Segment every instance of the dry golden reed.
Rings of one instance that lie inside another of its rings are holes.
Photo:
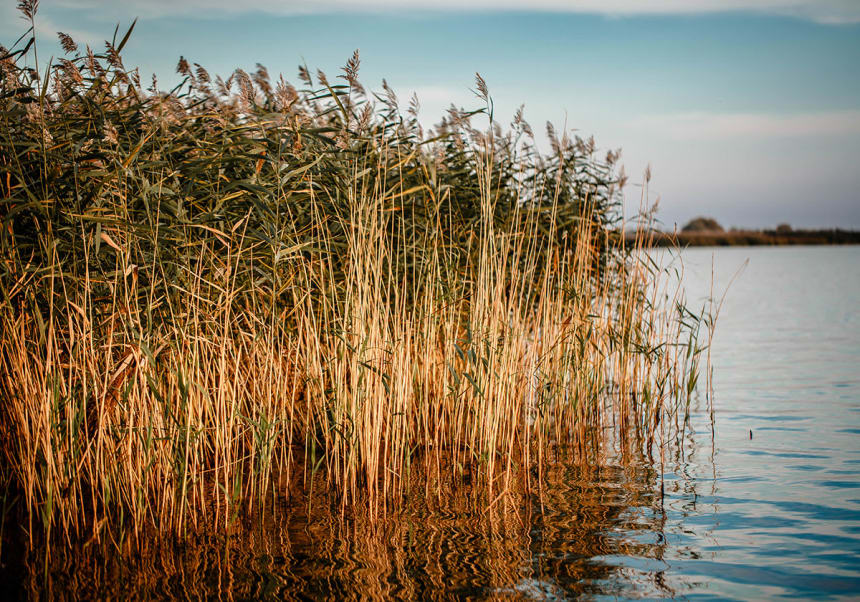
[[[695,340],[702,316],[692,315],[638,239],[624,240],[616,152],[600,159],[592,141],[552,134],[552,153],[541,154],[520,111],[508,131],[493,121],[492,101],[481,77],[476,82],[483,108],[470,112],[454,107],[438,126],[424,133],[417,119],[417,102],[404,117],[392,90],[370,94],[358,83],[359,55],[351,57],[341,83],[300,68],[301,90],[282,79],[273,86],[264,67],[215,79],[183,58],[177,69],[183,82],[171,91],[146,90],[119,57],[131,31],[100,54],[61,35],[68,58],[46,66],[38,62],[32,27],[18,47],[0,51],[0,194],[0,374],[2,479],[19,500],[27,531],[77,536],[151,527],[164,530],[224,528],[242,511],[263,506],[273,497],[322,486],[343,512],[382,516],[399,505],[418,474],[428,496],[452,482],[475,488],[490,505],[514,487],[539,488],[548,465],[563,457],[587,464],[609,450],[654,458],[684,428],[702,349]]]

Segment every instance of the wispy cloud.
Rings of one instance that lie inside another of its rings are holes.
[[[650,132],[676,140],[713,140],[737,138],[775,138],[837,136],[856,136],[860,134],[860,110],[812,112],[785,114],[688,112],[683,113],[643,116],[632,121],[630,126],[638,130]]]
[[[414,94],[417,96],[422,109],[422,114],[431,114],[434,118],[441,117],[452,104],[457,107],[473,106],[479,102],[475,94],[469,91],[466,87],[458,88],[436,85],[426,85],[403,90],[409,96],[400,100],[406,100]]]
[[[127,0],[121,3],[114,0],[59,0],[59,5],[69,8],[105,11],[113,18],[123,12],[127,16],[153,17],[175,15],[230,15],[255,11],[276,14],[293,14],[347,11],[462,11],[466,10],[489,11],[519,10],[587,13],[617,16],[689,14],[728,12],[749,12],[793,16],[827,24],[843,24],[860,23],[860,3],[856,0],[421,0],[242,0]]]
[[[59,22],[40,7],[35,21],[36,33],[42,40],[48,39],[56,41],[57,32],[61,31],[69,35],[79,44],[100,45],[104,40],[105,36],[82,28]],[[0,5],[0,34],[11,36],[13,40],[24,32],[29,25],[22,17],[20,13],[11,2]]]

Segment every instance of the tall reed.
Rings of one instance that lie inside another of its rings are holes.
[[[626,241],[621,234],[620,191],[625,179],[616,169],[617,153],[598,157],[594,142],[548,132],[553,151],[541,154],[520,111],[506,131],[493,120],[492,102],[480,75],[475,83],[482,107],[471,112],[453,107],[437,127],[423,131],[415,100],[405,112],[386,83],[380,93],[368,93],[359,82],[357,52],[336,81],[300,68],[301,90],[259,66],[253,75],[239,69],[225,81],[182,59],[177,67],[183,82],[168,93],[145,88],[120,56],[132,29],[97,53],[60,34],[67,58],[39,65],[33,27],[12,50],[0,49],[0,177],[2,232],[0,236],[0,374],[2,478],[21,499],[29,531],[73,535],[150,527],[174,531],[228,525],[237,513],[292,491],[324,486],[342,511],[383,515],[401,503],[414,474],[423,474],[427,496],[452,480],[482,489],[491,504],[513,486],[540,487],[545,466],[563,454],[572,461],[593,462],[608,446],[619,445],[628,453],[651,454],[682,429],[701,351],[694,334],[699,324],[642,248],[645,240]]]

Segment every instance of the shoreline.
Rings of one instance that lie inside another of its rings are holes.
[[[836,229],[828,230],[797,230],[789,232],[778,232],[774,230],[749,230],[694,232],[671,232],[653,231],[643,238],[646,244],[652,247],[664,247],[675,246],[686,247],[709,246],[780,246],[803,245],[835,245],[860,244],[860,231]],[[629,231],[625,233],[625,240],[632,241],[636,236],[636,232]]]

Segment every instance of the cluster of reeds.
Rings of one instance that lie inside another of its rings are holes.
[[[400,503],[416,470],[427,475],[427,491],[452,478],[483,489],[491,503],[517,480],[538,487],[544,465],[558,454],[589,462],[613,433],[628,449],[650,453],[683,424],[701,352],[694,339],[698,322],[658,282],[660,271],[637,242],[618,235],[620,175],[614,152],[599,158],[593,142],[549,133],[553,151],[541,154],[520,112],[506,131],[493,120],[492,100],[478,77],[479,111],[452,110],[433,131],[422,131],[414,102],[403,112],[388,85],[370,94],[359,84],[357,52],[336,80],[300,67],[301,90],[281,78],[273,83],[261,65],[253,75],[237,69],[226,81],[180,59],[181,84],[168,93],[144,85],[120,57],[131,30],[99,54],[59,34],[67,57],[40,63],[32,27],[11,50],[0,48],[0,450],[6,490],[18,495],[29,528],[68,534],[150,525],[169,530],[228,524],[238,511],[297,488],[325,487],[344,511],[364,508],[374,517]],[[24,14],[33,20],[34,3],[24,3]]]

